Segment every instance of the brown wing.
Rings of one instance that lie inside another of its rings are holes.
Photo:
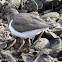
[[[51,26],[47,24],[39,17],[37,17],[31,14],[26,13],[22,13],[20,14],[14,15],[13,20],[14,20],[12,24],[12,25],[14,28],[16,30],[20,32],[28,31],[32,30],[45,28],[49,27]]]

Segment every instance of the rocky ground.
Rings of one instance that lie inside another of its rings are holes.
[[[60,0],[0,0],[0,62],[62,62],[62,1]],[[20,13],[24,12],[23,13],[27,12],[25,13],[30,13],[38,17],[39,17],[45,21],[45,22],[50,23],[51,23],[53,27],[47,30],[45,30],[40,39],[39,37],[38,39],[39,35],[35,36],[34,40],[31,42],[31,46],[30,47],[26,46],[29,44],[27,42],[26,45],[25,44],[19,52],[18,51],[21,44],[22,46],[22,39],[13,35],[10,31],[8,25],[8,20],[4,18],[5,14],[7,13],[7,9],[10,9],[8,8],[12,8],[17,9]]]

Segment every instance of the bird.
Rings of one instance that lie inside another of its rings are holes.
[[[15,9],[11,8],[11,10],[10,8],[6,14],[6,16],[8,20],[9,28],[12,34],[23,39],[23,44],[25,44],[24,38],[25,39],[29,39],[34,37],[42,32],[43,30],[48,28],[52,26],[51,25],[47,23],[43,20],[41,18],[29,13],[20,13]],[[19,51],[21,48],[20,46]],[[29,42],[30,42],[30,41],[29,40]],[[30,46],[31,46],[31,45],[30,44]]]

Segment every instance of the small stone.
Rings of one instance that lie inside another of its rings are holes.
[[[45,32],[42,37],[46,38],[50,40],[56,38],[58,38],[58,36],[54,33],[50,31],[45,31]]]
[[[4,31],[3,34],[4,34],[4,38],[8,40],[11,39],[10,32],[8,31]]]
[[[41,0],[35,0],[38,5],[38,9],[42,9],[43,8],[43,4]]]
[[[20,1],[22,0],[7,0],[4,4],[4,5],[1,12],[2,12],[4,16],[7,12],[7,10],[11,8],[18,9],[20,5]]]
[[[59,13],[55,12],[51,12],[46,14],[40,17],[42,18],[49,17],[53,17],[58,18],[60,16]]]
[[[2,9],[2,6],[3,8],[1,1],[0,3],[0,13]]]
[[[21,4],[20,4],[22,11],[24,7],[26,2],[28,2],[28,0],[21,0]]]
[[[0,19],[0,26],[2,23],[2,19]],[[0,14],[1,14],[1,13],[0,12]]]
[[[36,2],[34,1],[36,0],[28,0],[25,5],[25,7],[24,5],[25,10],[32,11],[37,11],[38,10],[38,6]]]
[[[44,54],[39,56],[33,61],[36,62],[58,62],[58,60],[57,59],[50,56],[51,55]]]
[[[19,8],[20,4],[20,1],[22,0],[6,0],[10,3],[7,5],[7,7],[12,8]]]
[[[62,14],[62,9],[60,9],[59,13]]]
[[[0,2],[3,6],[6,1],[7,0],[5,0],[1,0]]]
[[[58,54],[61,50],[62,52],[62,43],[57,45],[56,45],[52,47],[53,52],[52,56],[57,57]]]
[[[46,0],[46,2],[50,2],[54,0],[52,0]]]
[[[43,14],[49,13],[53,10],[47,10],[42,12],[45,13]]]
[[[35,58],[32,54],[26,54],[22,53],[22,55],[21,55],[24,61],[27,62],[33,62]]]
[[[56,35],[60,36],[60,35],[62,32],[62,28],[52,28],[54,29],[50,29],[50,31],[55,33]]]
[[[32,48],[39,50],[43,50],[41,49],[45,48],[49,47],[50,43],[49,45],[49,40],[45,38],[40,38],[38,39],[37,39],[31,47]]]
[[[36,54],[36,56],[39,56],[43,54],[47,54],[47,55],[52,53],[52,49],[49,49],[45,48],[43,49]]]
[[[0,13],[0,19],[2,17],[2,13]]]
[[[62,15],[57,22],[62,26]]]
[[[61,32],[60,37],[62,37],[62,33]]]
[[[7,43],[3,42],[0,42],[0,49],[3,49],[7,47]]]
[[[0,51],[1,54],[3,59],[6,59],[6,62],[8,61],[11,62],[16,62],[15,58],[10,54],[9,53],[4,51]]]
[[[61,28],[61,25],[59,23],[55,23],[55,28]]]
[[[60,57],[58,58],[59,62],[62,62],[62,57]]]
[[[51,39],[50,42],[50,46],[51,48],[55,46],[56,45],[61,44],[61,38],[58,37],[58,38]]]
[[[59,13],[55,12],[52,12],[48,13],[44,15],[41,16],[41,18],[46,20],[48,16],[49,17],[52,19],[52,22],[56,22],[56,20],[60,17]]]

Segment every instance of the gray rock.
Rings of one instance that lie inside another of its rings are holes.
[[[45,54],[39,56],[33,61],[36,62],[58,62],[58,60],[57,59]]]
[[[3,49],[7,47],[7,43],[3,42],[0,42],[0,49]]]
[[[5,7],[10,8],[15,8],[15,9],[19,8],[20,4],[20,1],[22,0],[6,0],[8,1],[8,5]]]
[[[57,18],[60,16],[59,13],[55,12],[51,12],[46,14],[40,17],[42,18],[49,17],[54,18],[52,17]]]
[[[8,1],[4,0],[0,0],[0,2],[3,6],[4,4],[5,3]]]
[[[3,14],[4,16],[6,14],[7,10],[11,8],[18,9],[20,5],[20,1],[22,0],[7,0],[4,4],[2,11],[1,11]]]
[[[46,22],[50,23],[53,27],[57,28],[61,28],[61,25],[60,24],[56,22],[57,18],[50,19],[52,18],[48,17],[44,19]]]
[[[37,11],[38,10],[38,6],[36,2],[34,1],[36,0],[28,0],[25,5],[24,8],[25,10],[32,11]]]
[[[42,9],[43,8],[43,4],[41,0],[35,0],[38,5],[38,9]]]
[[[49,41],[48,39],[44,38],[41,38],[37,39],[31,47],[32,48],[39,50],[43,50],[41,49],[46,48],[50,46]]]
[[[62,33],[61,32],[60,37],[62,37]]]
[[[61,39],[59,37],[51,40],[50,41],[50,46],[51,48],[59,44],[61,44]]]
[[[0,4],[0,13],[2,9],[2,7],[3,7],[1,3]]]
[[[56,0],[52,2],[54,3],[53,4],[55,8],[55,11],[59,11],[62,7],[62,1],[60,0]]]
[[[50,29],[50,31],[55,33],[56,35],[60,36],[60,35],[62,32],[62,28],[52,28],[54,29]]]
[[[43,18],[42,16],[41,16],[43,20],[49,23],[56,28],[61,28],[60,22],[59,24],[57,21],[59,18],[60,17],[54,17],[47,15],[47,16]],[[54,15],[53,14],[53,16],[54,16]]]
[[[60,9],[59,13],[62,14],[62,9]]]
[[[36,56],[39,56],[43,54],[48,54],[46,55],[51,54],[52,54],[52,49],[49,49],[45,48],[43,49],[36,54]]]
[[[5,4],[8,3],[6,0],[0,0],[0,11],[1,13],[3,8],[4,9],[5,8]]]
[[[46,2],[50,2],[54,0],[37,0],[40,1],[43,3]]]
[[[24,8],[25,4],[28,0],[21,0],[21,4],[20,5],[22,10]]]
[[[46,2],[50,2],[54,0],[52,0],[46,0]]]
[[[8,52],[4,51],[0,51],[0,53],[2,56],[3,60],[6,59],[8,59],[6,61],[12,62],[16,62],[15,58],[10,54]]]
[[[60,44],[58,44],[52,47],[53,52],[52,56],[55,57],[57,57],[59,52],[62,51],[62,43]]]
[[[60,17],[59,13],[55,12],[52,12],[48,13],[44,15],[41,16],[42,19],[47,20],[48,16],[49,17],[53,20],[50,21],[55,22],[56,22],[56,20]]]
[[[58,23],[54,23],[52,24],[56,27],[54,28],[61,28],[61,25]]]
[[[47,0],[39,0],[43,3]]]
[[[0,19],[2,17],[2,13],[0,13]]]
[[[58,38],[58,36],[54,33],[50,31],[45,31],[45,35],[44,33],[43,37],[50,39]]]
[[[62,15],[57,22],[61,25],[62,28]]]
[[[33,62],[35,58],[34,56],[30,54],[26,54],[22,53],[22,57],[25,62]]]
[[[43,11],[44,14],[49,13],[53,10],[48,9],[50,10],[47,10]]]

